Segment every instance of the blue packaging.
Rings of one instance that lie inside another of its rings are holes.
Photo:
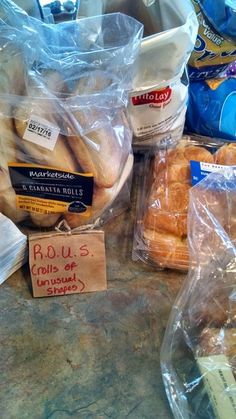
[[[236,77],[229,77],[195,82],[190,83],[189,92],[189,100],[186,118],[186,131],[205,136],[218,138],[232,142],[236,142]]]

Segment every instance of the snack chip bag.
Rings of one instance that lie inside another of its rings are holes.
[[[233,0],[218,0],[213,2],[210,0],[192,0],[198,18],[199,28],[197,40],[189,61],[189,73],[190,81],[212,78],[216,77],[226,69],[230,63],[234,62],[236,58],[236,12]]]

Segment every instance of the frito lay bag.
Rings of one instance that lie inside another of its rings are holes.
[[[236,13],[235,2],[232,0],[219,0],[215,1],[209,0],[192,0],[198,18],[199,28],[197,40],[189,61],[189,74],[190,80],[201,80],[215,77],[224,71],[236,58]]]

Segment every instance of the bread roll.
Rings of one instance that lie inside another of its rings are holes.
[[[90,218],[86,218],[80,214],[68,213],[65,214],[64,217],[70,227],[74,228],[94,222],[112,203],[116,198],[119,194],[131,173],[133,165],[133,155],[129,155],[129,156],[123,169],[122,174],[118,182],[111,188],[100,188],[95,186],[94,190],[92,206],[92,214]]]
[[[94,181],[96,185],[102,188],[109,188],[113,186],[119,177],[120,173],[122,158],[122,152],[119,148],[118,140],[114,138],[114,134],[111,127],[107,127],[107,129],[102,128],[88,133],[84,137],[77,135],[68,137],[69,143],[75,157],[85,173],[92,173],[94,177]]]
[[[104,107],[96,106],[98,100],[94,94],[93,101],[91,98],[91,105],[83,107],[73,113],[75,129],[75,135],[68,137],[71,148],[78,162],[85,172],[93,173],[95,183],[98,187],[105,188],[110,188],[117,182],[120,175],[121,169],[127,158],[131,147],[131,139],[130,134],[124,123],[124,116],[121,110],[112,111],[112,105],[109,105],[109,109]],[[101,92],[111,83],[111,79],[104,72],[94,71],[93,75],[81,77],[73,93],[76,95],[81,95],[85,94],[90,95]]]
[[[64,80],[62,75],[57,71],[50,69],[44,68],[46,69],[42,69],[40,73],[33,71],[28,72],[27,88],[27,92],[29,96],[33,94],[33,97],[53,97],[51,96],[60,97],[66,95],[69,93],[68,87]]]
[[[39,227],[51,227],[55,225],[58,221],[61,216],[61,214],[60,213],[52,214],[44,214],[32,213],[31,211],[30,215],[31,221],[32,219],[33,224]]]
[[[187,162],[191,162],[189,161],[192,160],[209,163],[213,163],[214,161],[214,156],[207,150],[203,147],[197,146],[187,146],[185,149],[184,155]]]
[[[53,151],[47,149],[31,142],[23,139],[24,133],[31,113],[44,118],[53,124],[58,125],[53,116],[53,111],[50,101],[41,102],[36,100],[35,98],[31,108],[28,98],[22,100],[15,115],[15,125],[16,131],[20,139],[23,155],[22,160],[25,162],[35,163],[64,170],[73,171],[77,172],[78,166],[74,159],[70,150],[67,146],[67,142],[66,138],[59,134],[56,144]]]
[[[179,237],[186,237],[187,233],[187,214],[182,214],[160,211],[153,207],[149,207],[144,217],[143,222],[145,229],[155,230],[153,231],[159,230],[163,231],[164,234],[167,233],[173,234]]]
[[[25,88],[25,64],[23,54],[20,50],[18,44],[10,41],[10,36],[9,38],[9,42],[5,42],[5,40],[2,40],[0,46],[0,71],[6,72],[9,82],[9,86],[10,88],[9,93],[15,95],[20,95],[24,94]]]
[[[23,139],[24,133],[31,114],[42,117],[54,125],[59,126],[61,117],[57,112],[57,100],[51,92],[57,91],[62,94],[65,90],[64,81],[56,71],[45,70],[40,77],[31,73],[27,89],[29,96],[33,97],[32,101],[29,97],[24,98],[21,102],[15,114],[15,128],[20,140],[22,154],[21,159],[24,162],[28,162],[59,169],[67,171],[77,172],[79,167],[74,158],[70,149],[67,144],[67,139],[59,134],[54,150],[52,151]],[[43,227],[50,227],[56,223],[62,214],[46,214],[30,213],[30,218],[36,226]]]
[[[167,267],[175,269],[186,270],[189,264],[189,255],[188,251],[187,242],[185,238],[183,239],[172,234],[168,234],[161,231],[156,231],[152,230],[144,229],[144,238],[147,243],[147,252],[149,257],[156,265],[164,268]]]
[[[77,95],[89,95],[98,93],[105,90],[107,87],[111,85],[112,81],[112,80],[111,76],[103,71],[96,70],[83,75],[79,78],[74,94]]]
[[[203,147],[200,146],[190,145],[183,141],[176,147],[167,151],[165,150],[161,150],[157,153],[156,157],[156,161],[157,165],[156,168],[161,168],[161,171],[167,165],[172,164],[176,164],[187,163],[191,160],[194,160],[208,162],[212,162],[213,158],[211,153]]]
[[[181,213],[186,213],[188,209],[189,197],[189,192],[190,186],[187,184],[182,184],[177,181],[166,185],[157,185],[154,183],[149,199],[149,205],[157,209],[170,212]]]
[[[215,154],[215,163],[223,165],[236,165],[236,144],[232,143],[232,144],[222,146]]]
[[[144,216],[144,224],[146,229],[160,230],[164,232],[175,234],[179,237],[187,236],[187,214],[189,198],[189,193],[190,185],[178,183],[176,182],[168,184],[163,184],[158,187],[155,182],[152,186],[152,189],[149,198],[149,205]]]
[[[168,152],[164,155],[162,150],[158,153],[156,157],[154,166],[156,175],[163,171],[164,171],[166,177],[168,182],[181,181],[191,183],[190,164],[190,160],[199,161],[209,163],[214,163],[214,156],[208,151],[204,147],[196,146],[191,146],[189,145],[187,146],[178,147]]]
[[[7,169],[8,163],[16,161],[17,147],[14,131],[14,126],[12,118],[12,113],[11,106],[6,97],[6,100],[2,99],[0,102],[0,167]],[[11,89],[10,80],[7,75],[3,70],[0,70],[0,95],[6,95],[10,93]]]

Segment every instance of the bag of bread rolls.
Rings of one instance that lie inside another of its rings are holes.
[[[137,206],[137,219],[134,237],[133,250],[133,260],[139,259],[158,268],[171,268],[186,271],[189,266],[189,253],[187,241],[187,220],[189,204],[189,195],[192,185],[196,184],[196,176],[193,171],[193,165],[199,165],[199,181],[211,171],[222,170],[225,165],[236,165],[235,144],[225,145],[208,140],[204,142],[190,137],[183,137],[182,141],[175,147],[163,147],[148,154],[144,160],[139,185],[140,191]],[[213,193],[211,199],[211,205],[217,206],[217,199]]]
[[[236,417],[236,263],[236,171],[236,167],[226,167],[222,173],[212,173],[191,189],[189,197],[188,230],[188,241],[191,268],[174,303],[165,332],[161,350],[161,366],[164,385],[174,418],[201,418],[208,419],[217,418],[226,419]]]
[[[0,210],[14,220],[34,227],[53,228],[64,221],[70,229],[103,223],[126,208],[129,201],[129,188],[133,165],[132,142],[132,132],[127,118],[128,92],[131,86],[133,68],[137,57],[142,36],[142,24],[128,16],[118,13],[55,25],[47,25],[28,16],[10,2],[2,1],[0,7],[0,15],[4,11],[7,24],[1,23],[6,33],[12,24],[10,32],[16,43],[21,43],[22,49],[18,59],[23,59],[24,67],[21,72],[20,61],[15,63],[20,72],[16,83],[17,91],[11,82],[13,71],[9,63],[6,67],[6,75],[9,79],[9,94],[7,98],[0,92],[0,111],[2,115],[2,135],[0,143],[0,169],[4,169],[2,179],[7,179],[7,187],[0,189]],[[7,17],[12,6],[13,17]],[[13,218],[12,211],[16,213]]]

